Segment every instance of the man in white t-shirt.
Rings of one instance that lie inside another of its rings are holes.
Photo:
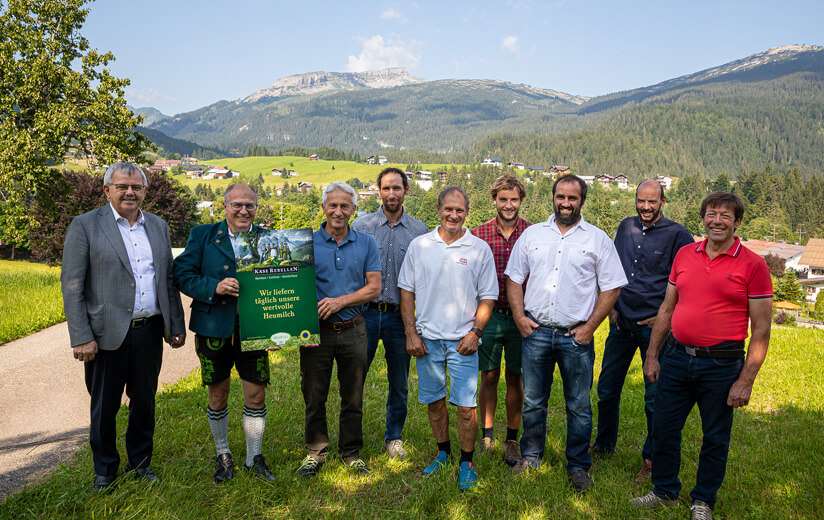
[[[469,209],[469,198],[461,188],[450,186],[441,191],[438,200],[438,211],[441,221],[436,229],[413,240],[408,249],[399,275],[398,286],[401,290],[401,312],[407,336],[407,351],[416,358],[419,387],[419,402],[428,405],[428,416],[438,447],[438,454],[433,463],[424,469],[423,476],[430,476],[444,467],[450,461],[449,418],[446,402],[448,366],[450,381],[449,402],[458,407],[458,430],[461,449],[459,488],[465,490],[474,487],[477,477],[472,462],[478,427],[476,408],[476,395],[478,376],[478,347],[483,328],[491,315],[493,304],[499,294],[493,255],[487,243],[471,234],[463,225]]]
[[[627,280],[613,242],[602,230],[584,221],[579,214],[586,198],[587,184],[576,175],[564,175],[553,184],[554,214],[546,221],[527,228],[515,244],[507,266],[507,293],[515,321],[522,335],[522,367],[525,398],[522,415],[524,432],[521,438],[522,459],[509,472],[514,475],[539,466],[545,447],[547,407],[556,362],[563,382],[567,425],[566,455],[568,475],[576,491],[585,492],[591,486],[589,445],[592,428],[590,395],[593,379],[594,347],[593,334],[613,306]],[[523,285],[529,276],[525,294]]]

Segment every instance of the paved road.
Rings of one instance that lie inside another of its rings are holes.
[[[84,384],[83,365],[72,357],[67,326],[64,322],[24,338],[0,346],[0,499],[47,474],[59,464],[69,459],[78,448],[88,443],[89,411],[90,399]],[[160,381],[161,387],[172,384],[198,366],[198,361],[194,351],[193,336],[189,331],[185,346],[174,350],[165,345]],[[190,299],[183,296],[187,325]],[[124,392],[123,401],[127,400]]]

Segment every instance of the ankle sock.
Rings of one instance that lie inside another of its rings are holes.
[[[462,450],[461,451],[460,463],[467,462],[472,462],[474,453],[474,450],[470,451],[466,451]]]
[[[493,433],[494,427],[489,427],[491,428],[483,428],[481,429],[482,433],[482,438],[486,438],[493,439]]]
[[[439,451],[443,451],[447,453],[447,455],[451,455],[451,445],[450,441],[447,441],[443,442],[438,442],[437,445]]]
[[[506,439],[507,441],[512,440],[517,440],[517,435],[520,429],[516,428],[507,428],[507,432]]]

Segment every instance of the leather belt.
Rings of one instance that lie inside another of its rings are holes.
[[[157,319],[162,318],[162,314],[158,314],[152,316],[132,319],[130,323],[130,329],[138,329],[143,327],[151,323]]]
[[[363,314],[358,314],[358,315],[349,320],[345,321],[332,322],[324,320],[319,320],[319,324],[321,328],[331,329],[340,332],[347,329],[351,328],[363,322],[364,320]]]
[[[550,329],[557,332],[562,332],[567,333],[576,328],[586,323],[585,321],[582,321],[567,327],[563,326],[546,325],[542,324],[540,326]]]
[[[513,315],[511,308],[497,307],[493,307],[493,311],[499,314],[510,317]]]
[[[369,302],[368,306],[369,308],[378,310],[380,312],[400,312],[400,305],[386,302]]]
[[[679,342],[673,338],[671,342],[675,348],[693,357],[700,358],[730,359],[739,358],[744,356],[744,341],[730,342],[724,342],[714,346],[708,347],[696,347],[684,344]]]

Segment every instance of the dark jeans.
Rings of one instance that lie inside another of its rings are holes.
[[[368,342],[367,353],[367,372],[375,356],[379,340],[383,340],[387,370],[389,389],[386,404],[386,428],[384,436],[385,441],[400,439],[407,416],[408,380],[410,364],[410,356],[406,350],[406,342],[405,331],[401,317],[400,312],[382,312],[368,307],[364,312]]]
[[[314,456],[322,456],[328,451],[329,439],[327,427],[326,405],[333,367],[333,363],[337,361],[337,375],[340,389],[341,405],[339,420],[339,453],[343,458],[358,457],[363,444],[362,437],[362,401],[364,378],[366,371],[367,350],[365,326],[363,322],[353,327],[339,332],[321,327],[320,332],[321,341],[318,347],[300,347],[301,387],[306,407],[305,420],[305,439],[307,452]]]
[[[567,434],[566,453],[568,474],[577,469],[590,470],[591,460],[588,449],[592,428],[592,418],[590,396],[593,381],[594,341],[583,345],[574,341],[573,336],[564,336],[566,331],[542,325],[522,341],[522,370],[525,398],[522,416],[524,430],[520,443],[523,457],[536,464],[543,455],[546,437],[547,406],[556,362],[560,371],[566,405]]]
[[[657,495],[673,499],[677,498],[682,487],[678,476],[680,470],[682,429],[693,406],[697,403],[701,418],[703,437],[695,486],[690,494],[693,500],[701,500],[714,507],[719,489],[724,478],[733,421],[733,408],[727,405],[727,399],[731,386],[738,378],[744,363],[744,358],[730,359],[695,358],[668,345],[661,360],[661,368],[655,400],[652,482]]]
[[[129,465],[133,468],[149,467],[151,461],[155,423],[155,398],[162,361],[162,340],[164,328],[163,320],[156,318],[142,328],[129,330],[121,346],[115,350],[99,350],[93,360],[85,363],[85,383],[91,397],[90,418],[90,438],[95,474],[106,476],[115,476],[120,462],[116,444],[116,416],[119,409],[124,388],[129,399],[129,412],[125,443]]]
[[[606,340],[601,373],[597,386],[599,415],[595,446],[603,451],[613,452],[616,448],[619,426],[619,409],[622,391],[628,371],[636,350],[640,350],[641,363],[645,362],[651,331],[647,325],[634,332],[626,329],[620,329],[611,322],[609,334]],[[653,416],[656,383],[650,383],[644,378],[645,389],[644,398],[647,432],[642,451],[643,460],[652,460]]]

